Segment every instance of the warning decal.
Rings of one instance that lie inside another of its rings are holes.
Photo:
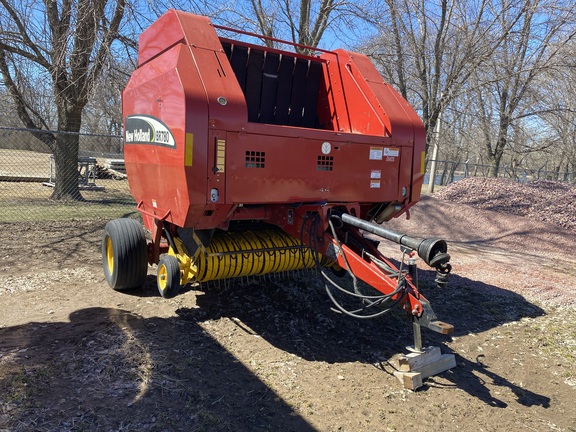
[[[399,149],[397,148],[384,148],[383,154],[387,157],[398,157],[399,155]]]
[[[382,160],[383,158],[383,148],[379,147],[370,147],[370,151],[369,158],[371,160]]]

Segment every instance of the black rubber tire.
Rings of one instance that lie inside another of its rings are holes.
[[[179,293],[181,287],[180,282],[180,265],[178,259],[171,255],[164,255],[160,260],[158,264],[157,281],[158,288],[160,295],[164,298],[171,298],[175,296]]]
[[[105,278],[112,289],[120,291],[132,289],[140,287],[144,284],[147,276],[147,267],[148,263],[146,238],[140,223],[134,219],[123,218],[110,221],[105,226],[102,243],[102,262]]]
[[[336,276],[340,278],[341,278],[347,275],[348,274],[347,270],[339,266],[335,265],[334,267],[334,265],[330,267],[331,272]]]

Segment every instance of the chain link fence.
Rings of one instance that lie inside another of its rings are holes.
[[[0,126],[0,222],[110,218],[139,215],[135,209],[135,203],[130,193],[124,167],[123,144],[120,136],[91,134],[74,134],[51,131],[39,132],[35,130]],[[64,201],[51,199],[58,182],[55,156],[49,144],[60,139],[67,143],[79,143],[76,164],[71,163],[76,181],[74,185],[80,193],[81,199]],[[491,166],[478,164],[438,160],[435,185],[447,185],[462,178],[474,176],[487,177]],[[511,178],[519,182],[542,179],[576,183],[576,173],[548,170],[544,167],[535,169],[523,168],[511,169],[504,165],[500,170],[500,176]],[[424,183],[429,184],[429,172]]]
[[[0,222],[111,218],[136,215],[135,203],[130,193],[124,167],[122,140],[120,136],[89,134],[74,134],[51,131],[38,132],[34,130],[19,128],[0,127]],[[77,184],[71,184],[81,198],[64,201],[51,199],[58,184],[57,168],[54,149],[59,141],[69,143],[78,143],[77,163],[69,167],[77,178]]]
[[[491,165],[442,160],[436,160],[436,166],[435,185],[442,186],[448,185],[458,180],[468,177],[488,177],[491,169]],[[568,172],[556,170],[549,170],[545,166],[538,168],[528,168],[520,167],[512,168],[506,165],[502,165],[499,171],[499,177],[512,179],[519,182],[525,182],[537,180],[548,180],[571,183],[576,183],[576,172]],[[428,164],[428,171],[425,176],[424,183],[429,185],[431,161]]]

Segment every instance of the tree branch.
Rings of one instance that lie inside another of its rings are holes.
[[[48,125],[43,120],[39,114],[29,106],[12,77],[6,58],[5,51],[0,49],[0,72],[3,77],[3,82],[12,98],[14,102],[17,114],[24,126],[30,129],[49,129]],[[46,137],[40,139],[52,149],[54,142],[54,136],[47,140]],[[32,111],[40,122],[41,126],[37,125],[27,112]]]
[[[4,44],[3,50],[4,49],[26,57],[49,70],[50,65],[47,59],[43,56],[36,43],[34,43],[28,34],[26,27],[16,12],[6,0],[0,0],[0,2],[5,8],[14,22],[22,39],[22,44],[30,49],[35,54],[33,55],[20,48]],[[22,54],[26,52],[26,55]]]

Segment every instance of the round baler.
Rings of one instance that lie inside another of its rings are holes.
[[[124,153],[129,185],[150,236],[149,242],[139,222],[125,218],[108,222],[103,239],[103,264],[107,281],[113,289],[124,290],[143,285],[149,265],[157,265],[157,284],[162,297],[174,296],[184,284],[287,272],[304,268],[318,268],[336,310],[357,317],[379,316],[392,304],[400,304],[414,323],[447,334],[453,327],[437,320],[426,298],[418,291],[414,252],[437,271],[437,284],[445,286],[450,267],[445,241],[434,239],[419,240],[384,228],[382,223],[408,213],[419,198],[424,175],[425,135],[423,124],[411,106],[385,81],[365,55],[342,50],[328,51],[298,46],[295,53],[244,42],[252,35],[243,33],[238,41],[217,35],[227,29],[212,24],[208,18],[171,9],[140,36],[138,64],[123,93]],[[361,300],[359,308],[352,311],[341,304],[333,291],[341,288],[333,276],[345,273],[364,281],[376,290],[371,295],[349,292]],[[400,244],[409,264],[397,266],[378,250],[374,235]]]

